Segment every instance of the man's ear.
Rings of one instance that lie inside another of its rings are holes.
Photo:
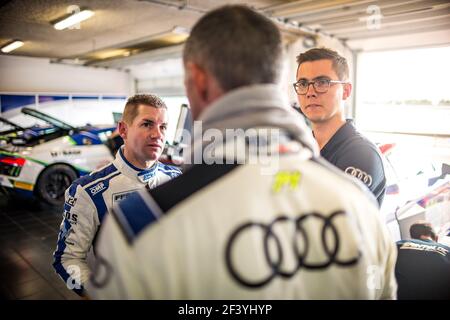
[[[127,137],[127,134],[128,128],[127,124],[122,120],[123,121],[119,121],[118,126],[118,130],[119,134],[122,138],[124,141]]]
[[[196,90],[196,94],[204,100],[207,100],[208,96],[208,78],[207,74],[203,68],[197,64],[193,62],[188,62],[185,67],[189,69],[190,79],[193,82],[195,90]]]
[[[343,94],[342,98],[343,100],[347,100],[350,96],[352,91],[352,85],[351,83],[347,83],[343,85]]]

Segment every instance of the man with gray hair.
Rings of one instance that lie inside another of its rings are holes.
[[[102,257],[91,280],[92,298],[185,299],[363,299],[394,298],[396,293],[394,274],[395,248],[385,227],[380,222],[375,203],[365,196],[366,189],[319,158],[317,146],[302,119],[291,108],[282,95],[278,84],[283,53],[280,31],[269,19],[244,6],[231,5],[218,8],[202,17],[193,28],[184,50],[185,84],[194,118],[202,123],[202,133],[194,132],[194,141],[205,147],[205,137],[231,130],[253,130],[258,142],[255,153],[235,154],[231,149],[253,143],[246,138],[213,144],[215,160],[225,159],[227,164],[207,164],[211,153],[202,153],[202,161],[195,163],[181,176],[153,190],[140,192],[120,203],[108,218],[100,235],[98,254]],[[274,160],[277,166],[273,172],[264,172],[262,162],[251,162],[262,146],[270,150],[263,158]],[[264,129],[274,130],[279,133],[277,139],[264,139]]]

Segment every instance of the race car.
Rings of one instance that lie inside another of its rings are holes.
[[[419,197],[410,201],[403,206],[398,208],[395,214],[399,229],[399,238],[404,239],[410,239],[409,229],[412,224],[420,220],[424,220],[430,222],[440,239],[448,234],[448,232],[450,225],[450,175],[447,175],[443,178],[438,180],[431,188],[426,191]]]
[[[122,143],[120,136],[113,134],[116,128],[111,126],[101,127],[88,126],[80,127],[74,127],[60,120],[39,111],[24,107],[21,112],[47,122],[50,126],[34,135],[18,135],[9,139],[8,144],[0,146],[0,185],[4,191],[17,193],[27,196],[36,196],[52,205],[61,205],[64,200],[64,192],[76,178],[103,166],[113,160],[115,153]]]
[[[0,117],[0,122],[2,130],[0,132],[0,137],[7,136],[16,132],[20,131],[24,131],[25,129],[10,121],[9,120],[2,117]]]
[[[43,127],[39,126],[35,126],[24,128],[13,122],[5,118],[0,117],[0,145],[6,144],[16,138],[21,138],[28,139],[35,136],[54,130],[54,126],[45,126]]]
[[[409,238],[409,225],[418,220],[426,220],[431,222],[438,231],[446,222],[450,223],[450,164],[431,161],[430,157],[421,153],[416,149],[400,144],[390,143],[379,146],[381,152],[384,156],[384,164],[387,182],[386,187],[386,194],[380,212],[392,235],[395,241]]]

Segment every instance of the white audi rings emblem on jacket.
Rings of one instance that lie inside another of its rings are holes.
[[[368,186],[370,187],[372,184],[372,176],[367,173],[357,168],[350,166],[351,167],[347,167],[344,172],[355,177],[360,180]]]
[[[256,222],[249,222],[241,225],[233,231],[226,246],[225,257],[227,268],[233,278],[242,285],[252,288],[259,288],[269,283],[277,276],[284,278],[291,278],[302,268],[316,270],[328,268],[330,265],[335,264],[341,266],[350,266],[356,264],[359,260],[362,253],[358,251],[356,255],[346,260],[340,259],[338,257],[341,242],[340,235],[336,227],[333,223],[333,219],[340,215],[345,215],[344,211],[337,211],[328,216],[325,216],[319,213],[314,213],[304,214],[296,218],[285,216],[278,217],[268,224]],[[262,253],[269,268],[270,272],[265,276],[259,279],[248,279],[239,270],[232,258],[233,251],[234,247],[242,234],[248,234],[252,228],[262,229],[263,233],[261,244]],[[310,236],[303,226],[307,218],[323,220],[321,232],[321,245],[326,258],[322,261],[316,262],[307,261],[310,247],[317,247],[311,241]],[[293,237],[290,242],[292,246],[288,248],[284,247],[281,239],[274,230],[275,225],[283,223],[293,223],[295,230]],[[283,265],[283,258],[294,253],[296,265],[288,271]],[[275,244],[276,254],[271,254],[273,250],[269,250],[269,241]],[[297,238],[302,238],[302,244],[300,249]],[[332,236],[330,240],[327,235],[330,231]]]

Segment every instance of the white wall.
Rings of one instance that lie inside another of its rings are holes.
[[[65,122],[73,126],[83,126],[89,123],[93,125],[114,125],[113,112],[122,113],[126,102],[124,99],[118,99],[116,100],[92,100],[82,101],[68,100],[42,103],[37,106],[33,105],[25,106],[38,110]],[[17,108],[2,114],[2,116],[23,127],[29,127],[35,125],[44,125],[45,123],[27,115],[22,114],[20,111],[21,108]]]
[[[184,73],[182,61],[181,57],[175,57],[162,60],[146,62],[146,63],[132,65],[128,67],[130,73],[136,80],[136,93],[150,93],[162,96],[185,96],[184,81]]]
[[[51,63],[49,59],[41,58],[20,57],[0,55],[0,92],[29,93],[41,93],[45,92],[58,93],[81,93],[114,94],[129,95],[134,93],[134,82],[132,77],[127,72],[115,70],[109,70],[90,67],[74,66]]]
[[[347,44],[353,48],[367,52],[368,51],[382,51],[400,49],[408,48],[429,47],[448,46],[450,41],[450,30],[441,30],[437,31],[407,34],[366,39],[349,40]]]

